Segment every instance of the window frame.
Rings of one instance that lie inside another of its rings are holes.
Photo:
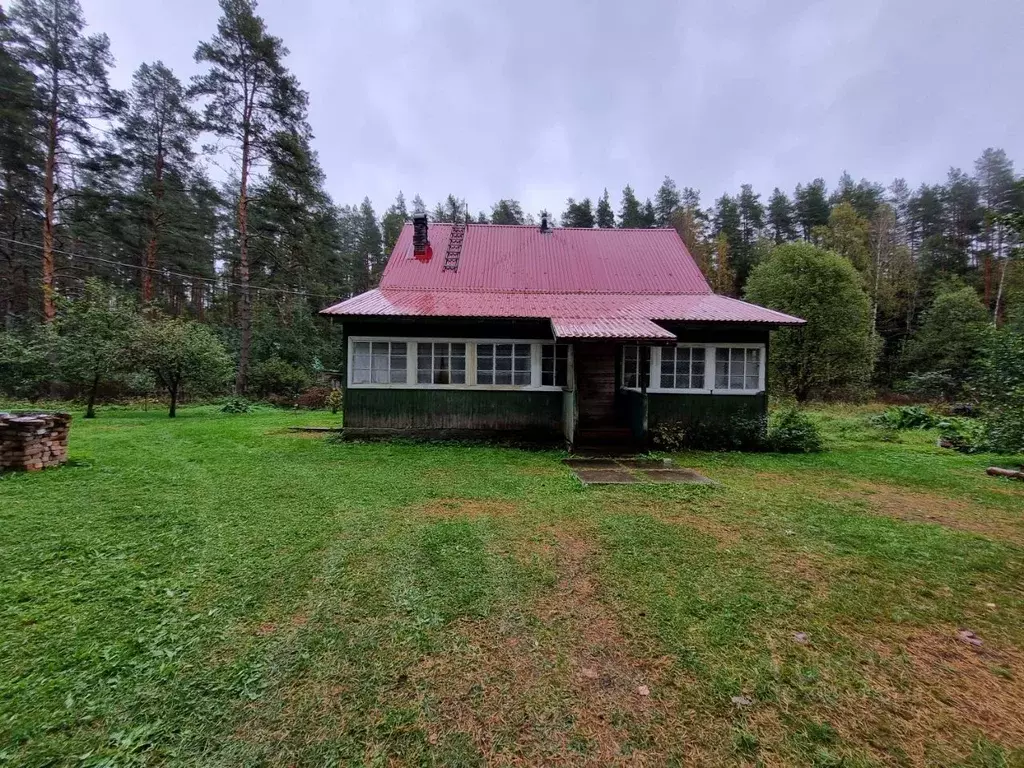
[[[767,345],[762,342],[734,343],[698,343],[681,341],[674,345],[667,345],[675,347],[703,348],[705,352],[705,387],[682,389],[661,387],[661,371],[662,351],[666,345],[651,345],[648,393],[667,394],[752,395],[763,394],[766,390],[766,359]],[[720,389],[715,387],[715,371],[716,349],[759,349],[758,389]],[[621,389],[636,392],[641,392],[640,387],[625,387],[625,346],[638,346],[640,345],[624,345],[622,356],[623,364],[619,384]]]
[[[361,334],[348,337],[346,354],[347,366],[345,379],[347,389],[419,389],[501,391],[529,391],[562,392],[572,389],[573,375],[573,344],[568,344],[567,386],[542,386],[542,345],[559,343],[549,339],[518,339],[449,337],[371,336]],[[369,383],[353,383],[353,360],[356,342],[406,342],[407,368],[406,383],[399,384]],[[530,345],[530,385],[477,384],[477,348],[478,344],[521,344]],[[431,344],[435,343],[466,344],[466,382],[458,384],[418,383],[418,372],[419,344]]]
[[[351,385],[358,387],[382,387],[401,386],[405,384],[397,382],[392,384],[390,380],[393,372],[402,368],[392,368],[391,364],[395,355],[393,349],[394,345],[405,343],[405,351],[402,356],[406,357],[405,373],[406,383],[409,379],[409,362],[408,358],[409,348],[408,344],[399,339],[381,338],[358,339],[358,343],[369,343],[369,367],[366,371],[370,379],[366,382]],[[373,343],[388,345],[387,358],[388,365],[387,369],[388,377],[388,383],[373,382]],[[352,382],[355,372],[354,360],[356,354],[355,349],[355,342],[350,346],[348,380]]]
[[[429,371],[431,378],[429,385],[440,387],[457,387],[464,386],[469,380],[468,364],[469,360],[469,345],[459,341],[441,340],[417,343],[415,348],[416,356],[416,377],[414,382],[419,386],[425,386],[429,384],[419,382],[419,362],[421,354],[420,343],[427,348],[431,364]],[[451,363],[453,356],[451,350],[452,344],[464,344],[463,363],[464,367],[462,371],[464,381],[457,383],[450,382],[445,384],[432,381],[438,372],[436,365],[437,356],[434,347],[439,344],[447,345],[447,354],[442,356],[448,358],[448,372],[450,377],[454,371]]]

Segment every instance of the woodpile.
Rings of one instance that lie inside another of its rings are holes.
[[[70,414],[62,412],[48,413],[16,413],[0,413],[0,471],[15,470],[37,471],[64,464],[67,460],[67,442],[71,419]]]

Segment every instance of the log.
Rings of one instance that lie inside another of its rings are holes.
[[[1024,480],[1024,467],[1021,471],[1008,469],[997,467],[989,467],[986,471],[988,475],[993,476],[1006,477],[1020,480]]]

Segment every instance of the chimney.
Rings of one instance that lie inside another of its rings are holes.
[[[548,220],[548,215],[544,212],[541,217],[540,232],[543,233],[549,233],[550,231]]]
[[[413,238],[414,255],[418,257],[427,255],[430,245],[428,238],[428,222],[426,213],[417,213],[413,215],[412,220],[414,229]]]

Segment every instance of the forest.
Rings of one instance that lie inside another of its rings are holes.
[[[322,371],[339,367],[338,330],[316,314],[322,307],[375,286],[404,222],[418,209],[443,222],[461,218],[489,224],[532,224],[544,213],[564,227],[671,227],[677,230],[716,291],[800,314],[812,321],[807,332],[780,331],[772,372],[775,391],[802,399],[864,397],[875,391],[954,399],[971,396],[993,335],[1017,345],[1024,330],[1024,182],[1003,149],[983,148],[971,169],[950,168],[945,179],[871,181],[844,173],[833,182],[817,177],[788,190],[755,191],[749,183],[710,202],[669,176],[649,198],[627,185],[614,200],[608,192],[568,199],[562,212],[528,212],[513,198],[481,208],[452,193],[432,207],[400,191],[387,207],[331,200],[306,116],[309,96],[287,67],[288,49],[258,15],[255,0],[220,0],[221,18],[193,53],[201,72],[185,82],[160,61],[139,63],[127,92],[110,87],[113,61],[107,36],[89,31],[78,0],[17,0],[0,11],[0,380],[0,392],[16,398],[121,396],[227,390],[253,397],[296,396]]]

